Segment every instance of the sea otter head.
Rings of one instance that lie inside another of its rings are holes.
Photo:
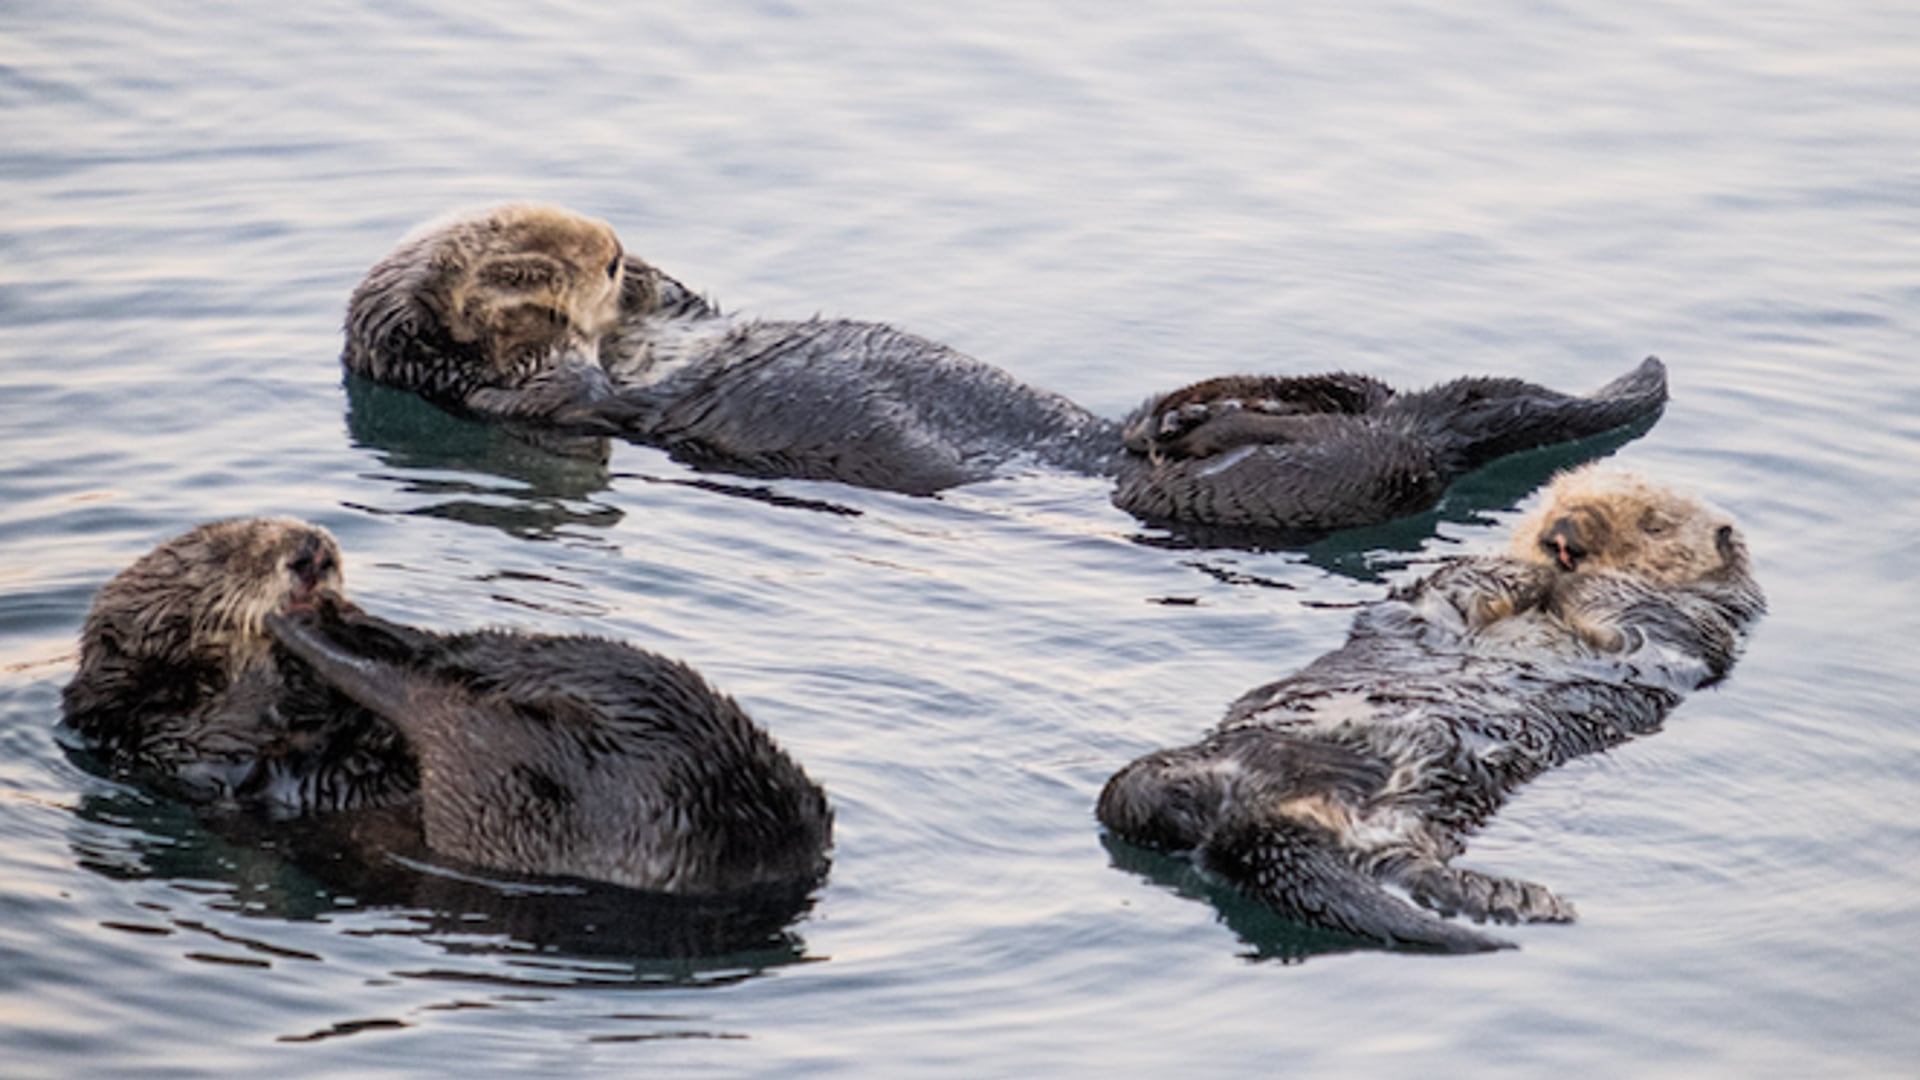
[[[382,383],[438,396],[457,397],[479,387],[517,387],[571,353],[596,363],[601,342],[617,325],[627,261],[612,227],[554,206],[514,204],[461,213],[423,226],[369,272],[350,300],[344,363],[351,370]]]
[[[340,552],[333,537],[320,527],[284,517],[213,521],[165,542],[117,575],[97,596],[83,632],[81,665],[83,674],[96,662],[126,660],[172,665],[184,672],[222,672],[230,681],[248,669],[268,662],[273,642],[263,622],[269,614],[310,608],[320,593],[338,593],[343,587]]]
[[[1744,544],[1730,517],[1723,511],[1689,495],[1655,485],[1635,475],[1593,464],[1557,475],[1542,504],[1517,526],[1510,551],[1515,558],[1551,564],[1564,572],[1610,570],[1642,576],[1663,584],[1683,584],[1717,574],[1745,572],[1747,557]]]

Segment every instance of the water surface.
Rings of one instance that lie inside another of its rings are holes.
[[[1906,5],[1343,5],[973,5],[963,14],[886,5],[303,4],[75,2],[0,12],[0,700],[0,1038],[10,1075],[710,1073],[837,1076],[1210,1073],[1769,1076],[1909,1074],[1918,1055],[1920,737],[1913,724],[1920,257],[1920,17]],[[455,206],[514,198],[553,200],[613,222],[630,249],[738,311],[876,318],[949,343],[1107,414],[1206,375],[1353,368],[1411,387],[1478,372],[1585,390],[1658,352],[1672,367],[1672,406],[1618,461],[1712,496],[1744,522],[1774,608],[1731,681],[1682,705],[1664,733],[1531,784],[1461,861],[1549,884],[1580,905],[1579,924],[1514,929],[1520,950],[1462,960],[1332,948],[1160,861],[1102,846],[1091,804],[1106,775],[1142,751],[1196,737],[1233,697],[1337,645],[1354,605],[1454,554],[1497,551],[1552,455],[1507,463],[1465,481],[1436,513],[1287,552],[1182,549],[1109,507],[1100,480],[1039,474],[917,499],[804,482],[714,484],[650,449],[620,446],[606,469],[551,459],[418,405],[341,386],[337,329],[352,284],[411,224]],[[672,960],[593,948],[473,908],[343,888],[275,840],[233,834],[71,761],[52,729],[92,591],[151,545],[203,519],[291,512],[337,532],[354,592],[379,613],[425,625],[607,633],[688,661],[735,696],[830,789],[839,816],[834,871],[806,914],[778,935],[720,954]]]

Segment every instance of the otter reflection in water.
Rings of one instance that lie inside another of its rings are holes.
[[[1097,815],[1113,837],[1151,850],[1190,855],[1203,869],[1293,920],[1386,943],[1464,950],[1493,948],[1505,943],[1411,907],[1381,887],[1392,882],[1438,913],[1501,921],[1568,921],[1574,909],[1543,886],[1450,866],[1469,834],[1487,821],[1517,786],[1557,764],[1655,730],[1684,695],[1727,674],[1765,605],[1740,536],[1722,511],[1624,474],[1589,466],[1556,479],[1542,507],[1519,524],[1508,556],[1460,559],[1358,614],[1346,643],[1293,676],[1243,694],[1213,733],[1194,745],[1150,753],[1118,771],[1101,792]]]
[[[825,319],[786,321],[734,318],[622,248],[611,227],[555,207],[511,204],[423,226],[369,272],[350,301],[342,360],[349,372],[416,393],[450,409],[562,437],[615,435],[658,446],[696,466],[749,475],[833,480],[922,495],[1033,465],[1115,477],[1114,503],[1148,522],[1311,532],[1375,523],[1429,508],[1454,477],[1504,454],[1651,422],[1667,399],[1664,367],[1654,359],[1589,396],[1573,396],[1512,379],[1462,379],[1423,391],[1399,392],[1360,375],[1215,379],[1151,400],[1124,423],[1115,423],[948,347],[879,324]]]
[[[207,524],[158,547],[103,588],[85,625],[79,672],[64,692],[65,722],[118,771],[158,783],[195,803],[262,808],[283,815],[415,804],[426,849],[492,871],[585,878],[635,889],[694,895],[818,880],[826,869],[832,817],[823,792],[735,705],[682,664],[609,640],[493,632],[441,635],[380,620],[340,600],[340,555],[330,534],[285,518]]]

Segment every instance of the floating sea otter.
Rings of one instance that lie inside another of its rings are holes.
[[[756,476],[826,479],[922,495],[1031,464],[1117,478],[1115,504],[1151,522],[1314,532],[1372,523],[1428,508],[1453,477],[1504,454],[1607,432],[1657,417],[1666,399],[1665,368],[1654,359],[1589,396],[1575,397],[1512,379],[1466,379],[1407,394],[1354,375],[1210,380],[1150,401],[1120,425],[954,350],[880,324],[839,320],[771,321],[727,316],[663,272],[624,252],[611,227],[550,206],[510,205],[430,223],[369,271],[349,302],[343,363],[350,372],[422,395],[444,407],[554,436],[620,436],[661,447],[694,465]]]
[[[737,706],[679,663],[602,638],[527,635],[502,631],[441,635],[379,620],[340,600],[340,557],[332,536],[317,527],[286,519],[247,519],[203,525],[145,555],[103,588],[85,625],[79,671],[64,692],[65,722],[116,768],[198,802],[262,807],[283,815],[387,806],[417,800],[427,849],[484,868],[519,873],[573,876],[666,893],[705,894],[816,878],[825,871],[832,816],[822,792]]]
[[[1460,559],[1358,614],[1346,644],[1294,675],[1243,695],[1212,734],[1194,745],[1147,754],[1111,777],[1098,800],[1098,817],[1114,837],[1144,848],[1192,856],[1201,867],[1294,920],[1383,942],[1466,951],[1505,944],[1469,928],[1425,913],[1387,893],[1381,882],[1400,884],[1420,903],[1439,912],[1503,921],[1571,921],[1574,909],[1542,886],[1450,866],[1468,834],[1486,822],[1517,786],[1555,765],[1655,730],[1684,695],[1727,674],[1765,605],[1735,527],[1721,511],[1624,474],[1589,466],[1556,479],[1542,507],[1518,526],[1509,556]]]

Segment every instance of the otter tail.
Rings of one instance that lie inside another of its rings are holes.
[[[1462,953],[1511,948],[1513,944],[1427,913],[1389,894],[1380,883],[1338,856],[1307,824],[1274,818],[1258,820],[1235,814],[1231,820],[1221,822],[1198,854],[1201,865],[1284,916],[1306,924],[1387,943]]]
[[[1437,435],[1449,470],[1467,472],[1505,455],[1600,434],[1658,418],[1668,398],[1666,368],[1657,357],[1648,357],[1636,369],[1585,396],[1568,395],[1516,379],[1466,378],[1397,397],[1382,409],[1383,414],[1397,412],[1413,419],[1419,427]]]

